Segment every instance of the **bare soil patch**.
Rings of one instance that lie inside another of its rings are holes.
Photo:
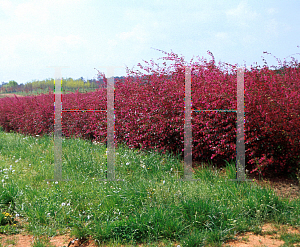
[[[20,234],[12,235],[6,235],[0,234],[1,242],[2,246],[26,247],[30,247],[34,245],[35,237],[31,235]],[[84,247],[88,246],[91,247],[95,247],[97,246],[94,241],[90,240],[89,240],[85,242],[80,242],[80,241],[70,237],[69,235],[61,235],[59,236],[49,237],[48,239],[51,245],[57,247],[64,247],[62,246],[69,247],[80,247],[78,246]]]
[[[250,247],[263,246],[274,247],[281,246],[286,243],[282,240],[280,238],[281,235],[286,233],[291,234],[295,234],[299,236],[300,236],[300,230],[297,228],[290,227],[286,225],[277,226],[273,224],[264,224],[261,228],[261,232],[260,234],[256,234],[252,232],[247,232],[242,234],[236,235],[235,234],[236,240],[232,240],[228,241],[224,244],[221,246],[228,247]],[[293,246],[300,246],[300,243],[296,244],[291,245]]]

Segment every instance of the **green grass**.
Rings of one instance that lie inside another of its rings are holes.
[[[30,90],[27,94],[25,91],[21,92],[23,91],[11,92],[6,92],[4,91],[0,93],[0,97],[7,97],[2,95],[3,94],[9,94],[13,95],[14,94],[23,96],[34,95],[42,94],[46,94],[50,91],[47,89],[43,89],[45,90],[39,89],[31,91]]]
[[[62,139],[62,177],[70,181],[47,182],[46,179],[53,179],[54,167],[53,136],[34,137],[0,131],[0,213],[9,213],[9,217],[1,221],[0,233],[15,233],[24,230],[36,236],[52,236],[70,231],[74,237],[84,240],[92,238],[98,243],[115,244],[133,244],[142,243],[155,246],[155,242],[178,243],[182,246],[221,246],[226,240],[233,239],[235,233],[252,230],[266,222],[289,224],[293,226],[300,226],[300,199],[291,201],[279,198],[269,189],[260,187],[253,183],[227,181],[235,177],[235,166],[234,162],[225,166],[226,175],[221,177],[220,170],[210,165],[205,165],[195,171],[194,177],[203,179],[197,182],[177,180],[183,175],[183,161],[169,153],[164,155],[155,152],[131,150],[124,145],[119,146],[115,154],[115,177],[126,181],[97,181],[105,178],[106,162],[106,147],[78,139]],[[44,246],[42,238],[38,238],[34,246]],[[16,215],[28,224],[15,223]]]
[[[7,93],[3,91],[4,92],[0,92],[0,98],[6,97],[8,97],[1,94],[14,94],[24,96],[35,95],[44,94],[48,94],[49,92],[48,88],[46,89],[38,89],[31,91],[28,92],[28,93],[20,91],[16,92],[9,92]],[[92,92],[96,90],[96,88],[79,88],[79,93],[81,93]],[[78,89],[71,88],[67,88],[65,91],[62,87],[61,91],[63,94],[72,93],[76,92],[77,90]],[[53,87],[52,90],[53,92]]]

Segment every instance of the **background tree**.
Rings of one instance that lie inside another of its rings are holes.
[[[12,80],[10,80],[8,84],[9,87],[17,87],[18,85],[18,83],[16,81]]]
[[[12,80],[10,80],[9,83],[8,83],[5,85],[3,86],[6,88],[6,92],[15,92],[18,86],[18,83],[16,81]]]

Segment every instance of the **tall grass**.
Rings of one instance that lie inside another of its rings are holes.
[[[235,166],[233,162],[224,167],[225,174],[211,164],[196,169],[193,177],[202,179],[197,182],[181,181],[183,173],[183,161],[173,155],[156,153],[150,150],[143,152],[127,148],[125,145],[119,145],[116,154],[115,163],[116,177],[126,180],[101,182],[96,180],[105,178],[106,164],[106,146],[78,139],[63,139],[62,145],[63,151],[62,176],[69,181],[49,182],[45,180],[53,178],[54,165],[53,138],[49,136],[35,137],[0,131],[0,184],[1,215],[9,214],[1,223],[0,229],[1,233],[17,233],[23,229],[36,236],[52,236],[69,232],[75,237],[84,240],[91,238],[99,243],[153,244],[160,240],[170,244],[175,242],[183,246],[219,246],[228,239],[232,239],[235,233],[258,229],[261,224],[271,222],[300,226],[300,205],[299,200],[280,199],[270,188],[262,188],[254,183],[243,183],[227,181],[235,177]]]

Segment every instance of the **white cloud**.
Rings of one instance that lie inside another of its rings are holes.
[[[11,1],[5,0],[0,0],[0,8],[2,8],[15,19],[15,16],[18,20],[29,24],[30,25],[43,24],[56,15],[63,13],[67,13],[68,10],[72,10],[74,7],[78,7],[83,0],[42,0],[44,1],[38,0],[33,0],[23,1],[17,4],[14,1],[14,6]]]
[[[73,34],[62,36],[51,36],[49,35],[40,37],[36,34],[20,33],[22,34],[11,35],[7,35],[5,38],[0,40],[0,47],[1,53],[5,53],[9,54],[14,52],[18,48],[22,48],[24,45],[34,47],[41,52],[51,52],[60,50],[65,49],[75,49],[80,47],[86,40],[78,35],[71,35]]]
[[[233,38],[232,37],[229,32],[217,32],[213,34],[211,43],[215,45],[216,46],[225,45],[223,44],[233,45],[235,42]]]
[[[0,39],[0,47],[1,61],[7,63],[7,61],[14,60],[18,57],[16,51],[18,46],[21,42],[22,40],[27,39],[26,35],[22,35],[18,34],[16,35],[6,35],[4,39]],[[18,61],[17,59],[16,62]]]
[[[224,32],[217,32],[215,35],[215,37],[221,40],[227,40],[229,37],[228,33]]]
[[[150,12],[148,11],[146,11],[142,8],[128,8],[125,10],[124,17],[126,20],[135,21],[141,21],[146,19],[150,17]]]
[[[284,35],[285,32],[291,30],[291,26],[283,22],[279,22],[277,19],[273,18],[274,19],[269,19],[265,25],[264,30],[265,28],[265,32],[269,35],[279,36],[280,35]]]
[[[30,2],[25,2],[18,5],[15,9],[14,13],[16,17],[23,21],[33,21],[44,22],[48,20],[49,18],[49,8],[40,1],[28,1]]]
[[[241,1],[238,6],[229,10],[225,12],[228,19],[232,20],[233,21],[238,25],[245,26],[249,26],[254,24],[250,23],[258,19],[259,15],[258,16],[257,12],[250,10],[252,9],[248,6],[247,5],[245,1]]]
[[[85,41],[83,38],[77,35],[55,36],[49,36],[51,35],[43,36],[34,35],[32,34],[23,33],[19,34],[7,36],[3,39],[0,40],[0,52],[1,56],[0,67],[3,68],[8,66],[16,70],[19,66],[24,67],[24,65],[29,66],[33,66],[37,67],[43,64],[52,62],[63,57],[63,60],[69,62],[72,57],[79,53],[79,50],[81,50]]]
[[[254,34],[250,34],[244,33],[246,34],[243,34],[242,38],[241,38],[243,42],[243,44],[247,46],[252,46],[255,42],[256,44],[258,40],[257,36],[253,35]]]
[[[278,10],[274,8],[269,8],[268,10],[267,8],[267,13],[271,15],[278,13]]]
[[[1,9],[5,12],[9,12],[13,9],[13,5],[11,1],[9,0],[0,0],[0,9]]]
[[[61,36],[55,36],[51,37],[51,36],[46,37],[40,45],[47,49],[59,50],[67,48],[67,49],[71,49],[78,48],[84,41],[84,39],[78,35],[73,35],[69,34],[71,35]],[[45,45],[45,46],[43,45],[44,43]]]
[[[131,31],[126,32],[122,32],[116,36],[121,40],[119,41],[129,41],[134,42],[139,41],[137,42],[143,43],[147,42],[148,39],[150,35],[149,36],[149,31],[145,31],[147,30],[140,24],[136,24],[131,30]]]
[[[271,19],[266,23],[265,28],[266,33],[271,35],[275,35],[277,36],[279,34],[278,29],[278,21],[277,23],[276,19]]]

